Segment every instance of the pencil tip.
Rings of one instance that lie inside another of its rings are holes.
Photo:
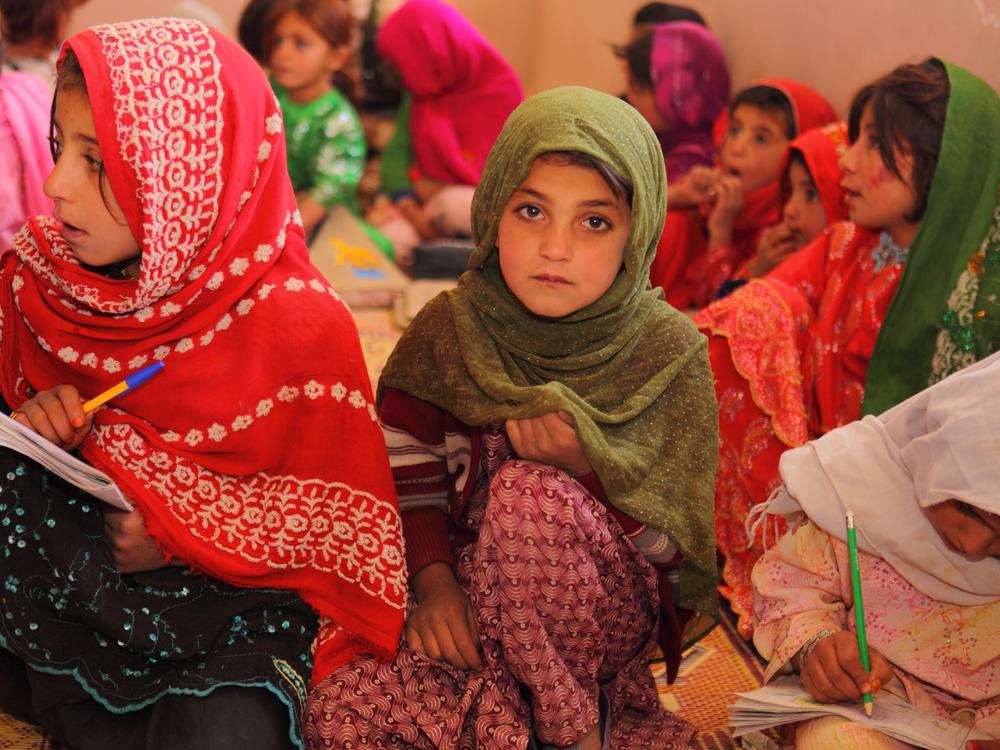
[[[867,701],[864,705],[864,710],[868,718],[871,718],[873,711],[873,703]]]

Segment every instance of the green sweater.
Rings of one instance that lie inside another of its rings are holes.
[[[356,111],[349,101],[339,91],[334,90],[307,104],[298,104],[291,101],[286,91],[271,81],[284,117],[288,165],[292,184],[297,194],[304,191],[328,210],[341,203],[357,214],[358,208],[357,190],[365,165],[366,147],[364,134]]]

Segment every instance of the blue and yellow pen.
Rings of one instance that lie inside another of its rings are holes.
[[[164,366],[164,362],[157,362],[141,369],[99,395],[83,404],[83,413],[88,413],[115,397],[127,391],[136,387],[158,373]]]
[[[858,556],[856,533],[854,522],[854,512],[848,511],[846,515],[847,531],[847,537],[853,594],[856,631],[860,659],[863,667],[870,674],[870,661],[865,624]],[[872,717],[873,707],[873,697],[870,691],[864,694],[863,699],[865,712],[868,717]]]

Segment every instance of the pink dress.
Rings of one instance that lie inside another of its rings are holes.
[[[869,647],[879,652],[891,663],[896,678],[886,687],[920,708],[999,738],[1000,732],[1000,602],[975,606],[960,606],[938,601],[920,592],[882,558],[862,551],[858,552]],[[769,663],[764,677],[767,681],[814,635],[824,629],[854,629],[853,600],[847,546],[808,520],[762,556],[753,571],[755,631],[754,644]]]
[[[657,627],[657,573],[625,536],[619,524],[583,486],[551,466],[514,459],[502,428],[483,431],[483,476],[466,508],[464,521],[479,537],[459,550],[456,574],[476,613],[485,669],[466,672],[427,658],[403,645],[394,661],[386,666],[365,658],[341,668],[311,691],[307,711],[307,746],[311,748],[377,747],[462,750],[536,747],[533,736],[546,745],[568,746],[598,721],[598,684],[610,707],[612,747],[658,750],[687,747],[695,728],[662,708],[647,663]]]

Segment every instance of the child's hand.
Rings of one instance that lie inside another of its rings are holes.
[[[166,566],[168,562],[155,541],[147,535],[143,516],[137,509],[129,512],[107,507],[104,511],[104,534],[110,556],[117,569],[123,573],[133,573],[154,570]]]
[[[471,604],[459,585],[449,566],[440,562],[431,564],[420,570],[413,578],[413,587],[419,604],[407,619],[405,629],[407,643],[410,648],[432,659],[446,661],[461,670],[481,670],[484,666],[480,653],[478,629]]]
[[[425,203],[446,186],[445,183],[426,177],[422,176],[412,182],[412,189],[421,203]]]
[[[715,202],[708,219],[709,237],[709,247],[716,247],[730,244],[732,240],[732,232],[733,226],[744,206],[743,184],[740,178],[734,175],[727,174],[720,177],[712,189],[715,198]]]
[[[762,234],[758,244],[756,256],[749,263],[747,269],[750,277],[761,277],[778,265],[797,249],[793,231],[783,222],[765,230]]]
[[[565,411],[547,413],[541,417],[506,421],[506,430],[516,453],[521,458],[551,465],[564,470],[572,476],[580,476],[590,473],[592,468],[581,445],[573,424],[572,417]]]
[[[701,166],[694,166],[679,182],[668,187],[668,208],[680,208],[699,204],[710,199],[712,195],[711,191],[721,175],[720,169]]]
[[[93,423],[93,412],[85,415],[82,408],[83,401],[77,389],[71,385],[60,385],[48,391],[42,391],[16,409],[11,416],[20,424],[31,429],[51,442],[68,451],[75,449],[83,440]]]
[[[803,686],[814,700],[821,702],[839,702],[860,699],[864,692],[876,692],[892,678],[893,674],[888,661],[874,649],[869,649],[871,672],[867,673],[861,663],[856,634],[842,630],[819,641],[815,646],[800,670]]]

